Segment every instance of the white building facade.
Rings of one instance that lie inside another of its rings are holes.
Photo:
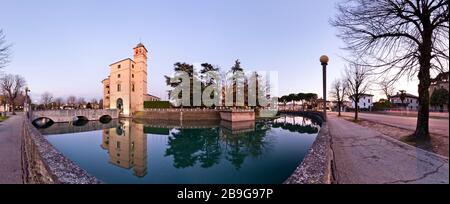
[[[401,108],[405,108],[410,111],[417,111],[419,106],[419,104],[418,97],[414,95],[406,93],[402,96],[402,94],[398,93],[399,94],[390,97],[390,102],[396,107]],[[403,102],[402,100],[403,97]]]
[[[373,99],[374,95],[368,94],[363,94],[360,96],[359,103],[357,104],[359,109],[364,109],[371,110],[373,107]],[[356,104],[352,98],[351,96],[350,99],[352,102],[352,109],[354,109],[356,108]]]

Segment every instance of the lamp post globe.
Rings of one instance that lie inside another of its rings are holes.
[[[329,61],[329,57],[327,55],[323,55],[320,57],[320,61],[322,65],[327,65]]]

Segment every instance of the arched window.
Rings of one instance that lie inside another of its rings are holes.
[[[117,91],[120,92],[121,90],[121,84],[117,84]]]
[[[122,75],[118,74],[118,78],[121,78],[121,76]]]
[[[132,84],[132,92],[136,91],[135,90],[135,86],[133,82]]]

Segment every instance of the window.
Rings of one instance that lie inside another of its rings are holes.
[[[118,141],[116,145],[117,149],[120,149],[120,142]]]
[[[136,91],[135,90],[135,86],[133,82],[132,87],[132,92]]]
[[[118,84],[117,87],[117,91],[120,92],[121,90],[121,84]]]
[[[118,69],[122,68],[121,67],[120,63],[118,66]]]
[[[370,99],[368,99],[368,103],[370,103]]]
[[[121,76],[122,75],[118,74],[118,78],[121,78]]]
[[[132,68],[134,68],[134,64],[132,64]]]
[[[132,78],[134,78],[134,74],[132,74]]]

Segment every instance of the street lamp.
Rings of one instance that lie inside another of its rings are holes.
[[[26,110],[24,110],[27,117],[31,117],[29,115],[30,107],[28,94],[31,90],[27,87],[25,89],[25,100],[24,109]]]
[[[324,55],[320,57],[320,61],[323,68],[323,102],[323,107],[324,119],[326,122],[327,116],[327,99],[326,94],[327,96],[326,89],[327,88],[326,81],[326,69],[329,61],[329,57],[325,55]]]

